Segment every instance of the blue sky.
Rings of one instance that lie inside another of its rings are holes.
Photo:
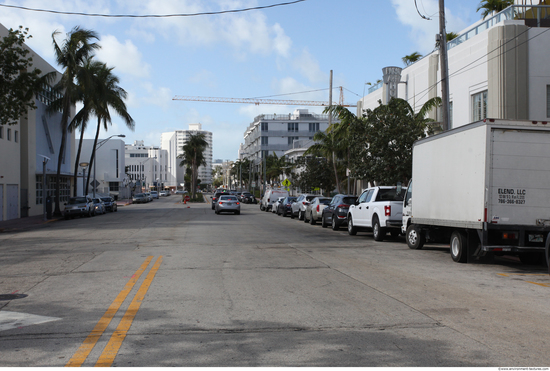
[[[203,129],[213,132],[213,148],[214,158],[235,160],[245,130],[258,114],[289,113],[298,108],[308,108],[312,112],[321,113],[323,108],[276,105],[252,105],[225,103],[209,103],[171,100],[177,95],[242,98],[264,97],[323,89],[327,90],[271,98],[328,101],[329,73],[334,70],[334,86],[344,86],[346,102],[355,103],[365,91],[365,83],[381,79],[383,66],[403,66],[401,57],[416,51],[424,55],[432,51],[438,26],[438,0],[417,0],[420,12],[432,19],[428,22],[418,15],[413,0],[307,0],[297,4],[233,14],[170,18],[113,18],[64,15],[0,7],[0,21],[6,28],[28,27],[33,37],[28,44],[54,67],[51,33],[58,29],[63,35],[77,25],[94,30],[100,35],[101,50],[97,52],[97,58],[112,67],[120,80],[120,84],[128,93],[127,107],[136,123],[135,131],[129,131],[116,115],[108,132],[101,131],[100,137],[125,133],[127,143],[143,139],[146,145],[160,145],[160,133],[187,128],[189,123],[202,123]],[[47,2],[36,0],[0,1],[4,4],[59,11],[108,14],[174,14],[207,12],[271,5],[290,0],[130,0],[107,1],[51,0]],[[480,0],[446,0],[447,31],[459,32],[482,18],[476,11]],[[91,129],[84,135],[91,139],[94,133]],[[338,101],[338,92],[334,91],[332,99]]]

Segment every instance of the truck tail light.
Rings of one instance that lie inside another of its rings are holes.
[[[386,205],[388,206],[384,206],[385,215],[386,217],[390,217],[391,215],[391,205]]]
[[[502,237],[503,239],[507,239],[514,240],[518,239],[517,234],[516,232],[503,232]]]

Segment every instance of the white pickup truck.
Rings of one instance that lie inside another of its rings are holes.
[[[404,190],[395,186],[378,186],[365,189],[359,197],[354,205],[350,206],[347,218],[348,222],[348,235],[355,235],[358,231],[365,230],[372,231],[375,241],[382,241],[388,231],[394,236],[399,235],[402,223],[402,209]]]

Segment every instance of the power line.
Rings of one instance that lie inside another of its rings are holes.
[[[416,10],[420,17],[426,20],[431,20],[431,19],[427,17],[420,13],[419,8],[418,10],[417,0],[414,0]]]
[[[104,14],[92,13],[72,12],[60,11],[45,9],[30,8],[26,7],[4,4],[0,4],[0,7],[10,8],[28,11],[41,12],[65,15],[71,15],[93,17],[118,18],[158,18],[181,17],[203,16],[208,15],[217,15],[231,13],[237,13],[272,8],[282,6],[291,5],[306,1],[308,0],[296,0],[288,2],[248,8],[229,10],[209,12],[172,14],[164,14],[154,15],[156,14],[142,15],[116,14]]]

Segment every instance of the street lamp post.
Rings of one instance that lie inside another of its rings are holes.
[[[113,135],[102,141],[98,143],[97,144],[95,148],[94,153],[93,163],[94,167],[93,172],[94,170],[94,175],[93,180],[94,178],[93,185],[93,198],[97,197],[96,196],[96,154],[98,149],[110,139],[114,137],[119,137],[123,138],[126,136],[122,134],[118,134],[120,135]]]
[[[89,163],[87,162],[82,162],[79,164],[83,169],[83,193],[85,193],[85,189],[86,189],[85,185],[86,181],[86,169],[89,165]],[[86,194],[83,195],[86,196]]]

